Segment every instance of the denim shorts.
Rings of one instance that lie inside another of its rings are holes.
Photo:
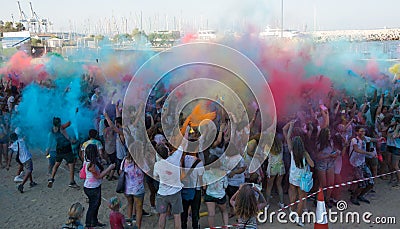
[[[145,193],[141,193],[143,194],[134,195],[128,194],[124,194],[128,197],[134,196],[132,197],[139,199],[144,199]]]
[[[32,159],[29,159],[29,160],[23,163],[24,169],[29,172],[32,172],[33,170],[33,164]]]
[[[316,161],[316,169],[320,171],[326,171],[333,167],[335,164],[335,160],[323,160],[319,161]]]

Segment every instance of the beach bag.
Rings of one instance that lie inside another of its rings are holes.
[[[84,179],[82,180],[86,179],[86,164],[84,163],[79,173],[79,174],[80,179]]]
[[[183,188],[181,192],[182,199],[187,200],[193,200],[195,196],[196,190],[195,188]],[[201,160],[199,159],[197,159],[193,164],[188,172],[185,175],[182,171],[182,174],[184,174],[182,180],[188,181],[189,178],[195,167],[199,164]]]
[[[300,182],[300,189],[306,192],[309,192],[313,186],[313,179],[312,175],[313,175],[308,164],[306,165],[305,160],[303,157],[303,164],[307,166],[306,167],[306,169],[304,169],[302,175],[301,173]]]
[[[121,171],[122,170],[119,176],[117,185],[116,190],[117,193],[123,193],[125,192],[126,184],[126,178],[125,174],[126,172],[124,170],[125,162],[125,158],[122,162],[122,167]]]

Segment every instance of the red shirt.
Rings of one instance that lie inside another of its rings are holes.
[[[119,212],[115,211],[111,211],[110,215],[109,216],[111,229],[124,229],[125,219],[124,215]]]

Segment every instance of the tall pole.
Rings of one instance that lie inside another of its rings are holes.
[[[283,23],[284,17],[284,0],[281,0],[281,38],[283,38],[283,33],[284,21]]]
[[[140,31],[144,30],[143,29],[143,25],[142,16],[142,11],[140,11]]]

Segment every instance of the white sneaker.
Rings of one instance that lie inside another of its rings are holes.
[[[23,181],[23,178],[19,177],[21,176],[17,176],[14,178],[14,182],[19,183]]]
[[[304,227],[304,225],[301,221],[301,218],[299,217],[297,217],[296,220],[297,225],[301,227]]]
[[[155,207],[152,206],[150,210],[150,212],[154,214],[158,214],[158,213]]]

